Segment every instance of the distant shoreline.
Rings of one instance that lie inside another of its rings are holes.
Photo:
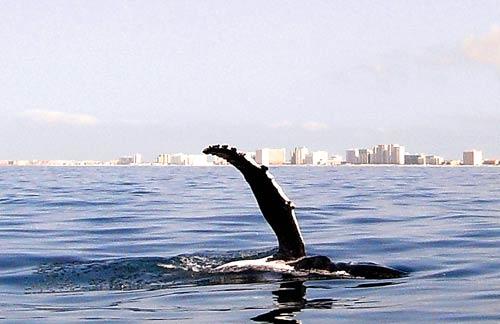
[[[269,168],[284,168],[288,167],[297,168],[341,168],[345,167],[347,168],[351,167],[356,168],[373,168],[386,167],[403,168],[407,167],[412,168],[453,168],[462,167],[469,168],[492,167],[500,167],[500,164],[492,165],[485,164],[479,165],[410,165],[382,164],[363,164],[359,165],[355,164],[325,165],[301,165],[286,164],[282,165],[270,165]],[[223,167],[232,167],[229,165],[169,165],[147,164],[143,164],[139,165],[0,165],[0,168],[58,168],[56,167],[65,168],[114,168],[112,167],[125,168],[155,167],[162,168],[177,167],[187,168],[185,167],[200,168]]]

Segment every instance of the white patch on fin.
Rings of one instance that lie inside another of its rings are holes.
[[[240,260],[227,263],[217,267],[214,270],[217,272],[241,272],[249,270],[258,271],[274,272],[283,273],[295,273],[297,272],[294,267],[288,264],[282,260],[272,260],[271,257],[265,257],[265,258],[250,260]]]

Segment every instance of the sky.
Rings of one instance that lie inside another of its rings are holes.
[[[0,0],[0,159],[111,159],[138,152],[151,161],[157,154],[172,152],[198,153],[208,144],[227,143],[248,151],[263,147],[306,147],[343,155],[346,149],[393,142],[405,145],[408,152],[435,154],[458,160],[465,149],[482,149],[485,157],[500,158],[500,1],[494,1],[100,1],[39,1]]]

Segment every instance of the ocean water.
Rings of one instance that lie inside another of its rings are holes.
[[[206,270],[231,260],[264,256],[273,252],[277,241],[260,214],[251,192],[239,173],[233,167],[176,167],[0,168],[0,321],[80,321],[84,320],[130,322],[149,320],[180,322],[302,322],[306,323],[357,322],[500,322],[500,168],[490,167],[385,167],[281,167],[270,169],[287,194],[297,205],[296,211],[309,254],[323,254],[337,261],[374,262],[408,271],[408,277],[387,280],[296,278],[271,273],[213,274]]]

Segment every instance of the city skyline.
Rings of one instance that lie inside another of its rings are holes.
[[[378,144],[368,148],[347,149],[344,156],[322,150],[311,150],[305,146],[296,146],[292,149],[280,148],[258,148],[253,151],[247,150],[239,150],[245,153],[259,164],[266,165],[338,165],[342,164],[359,165],[480,165],[500,165],[500,159],[484,156],[482,150],[472,149],[464,150],[460,159],[449,159],[435,154],[407,152],[405,145],[393,144]],[[226,165],[226,160],[198,153],[185,153],[181,152],[171,153],[158,153],[152,160],[144,159],[141,153],[125,155],[109,160],[101,160],[93,159],[79,160],[59,159],[55,160],[47,159],[23,159],[19,160],[9,159],[0,159],[0,166],[25,166],[34,165],[50,166],[125,165],[189,165],[193,166]]]
[[[297,143],[312,143],[329,152],[342,152],[347,146],[361,147],[366,143],[404,142],[416,152],[428,151],[459,159],[463,149],[478,147],[494,157],[500,156],[500,10],[497,1],[430,1],[408,2],[358,1],[273,2],[265,1],[213,1],[197,3],[178,1],[125,2],[119,1],[72,2],[40,0],[36,1],[1,1],[0,6],[0,84],[0,159],[41,159],[58,158],[107,160],[130,151],[152,156],[159,150],[168,152],[183,151],[194,152],[208,143],[232,142],[243,148],[260,147],[292,147]]]

